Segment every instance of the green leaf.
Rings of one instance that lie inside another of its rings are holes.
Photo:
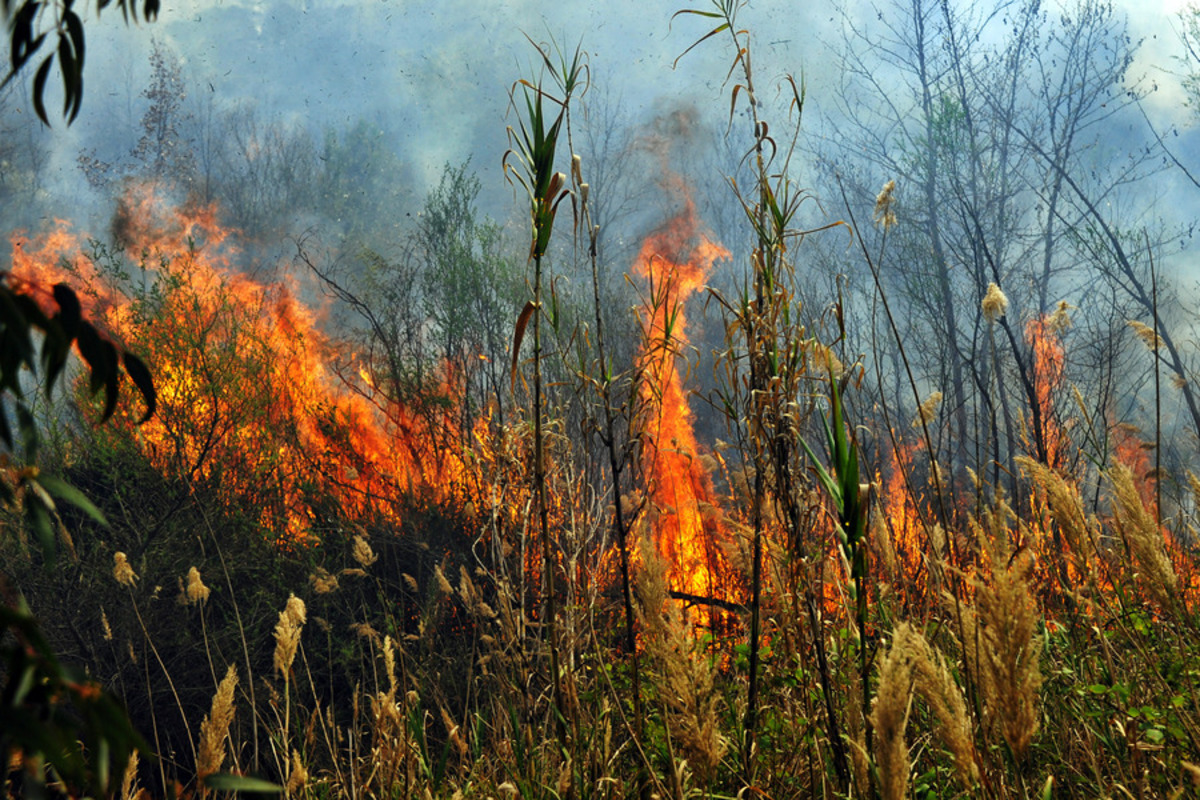
[[[283,794],[284,788],[277,784],[258,778],[227,773],[215,773],[204,778],[203,782],[206,787],[213,790],[243,793],[268,794]]]
[[[56,476],[41,473],[36,481],[51,495],[74,505],[100,524],[107,526],[108,522],[102,511],[92,503],[83,492]]]
[[[91,323],[85,321],[80,324],[77,342],[80,353],[90,368],[90,389],[93,394],[97,393],[102,386],[105,391],[105,405],[101,420],[106,421],[115,410],[118,396],[119,378],[117,351],[113,344],[101,336]]]
[[[19,71],[28,60],[39,48],[44,38],[44,34],[35,38],[33,34],[33,23],[42,4],[38,2],[30,2],[20,8],[12,23],[11,46],[12,73]]]
[[[52,517],[41,496],[36,492],[26,496],[25,508],[28,522],[33,531],[47,561],[52,561],[55,554],[55,540]]]
[[[681,59],[685,57],[689,52],[697,47],[705,41],[729,29],[731,25],[727,22],[710,31],[691,45],[678,56],[673,63],[672,68],[676,67]]]

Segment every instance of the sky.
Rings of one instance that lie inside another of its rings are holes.
[[[554,0],[306,0],[165,0],[158,21],[125,26],[118,12],[88,10],[88,59],[84,108],[74,127],[55,125],[51,191],[69,196],[81,181],[74,160],[83,144],[101,139],[126,152],[137,141],[141,91],[149,74],[147,59],[154,38],[180,54],[188,81],[224,105],[251,104],[264,115],[306,125],[316,133],[366,119],[387,132],[391,145],[412,168],[414,197],[435,185],[445,163],[460,163],[469,156],[483,184],[482,207],[501,219],[517,200],[500,172],[507,125],[514,123],[507,97],[515,80],[536,74],[535,52],[527,38],[587,51],[595,85],[621,98],[623,115],[635,125],[676,106],[698,108],[717,126],[728,114],[730,47],[725,35],[704,43],[675,63],[676,58],[715,23],[710,20],[672,14],[684,7],[709,9],[708,3],[607,0],[603,3]],[[836,84],[831,47],[838,41],[841,24],[832,3],[748,2],[738,21],[753,33],[753,51],[761,95],[772,95],[785,74],[803,75],[808,87],[810,112],[819,119]],[[1132,36],[1145,42],[1132,72],[1158,85],[1146,104],[1160,124],[1191,124],[1173,71],[1179,48],[1174,15],[1182,0],[1118,0],[1129,17]],[[869,0],[851,0],[854,18],[869,22],[879,12]]]

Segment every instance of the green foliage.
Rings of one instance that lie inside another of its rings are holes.
[[[118,348],[83,317],[75,291],[60,282],[51,289],[22,283],[18,292],[7,279],[0,286],[0,458],[0,508],[22,510],[48,564],[54,562],[59,514],[58,500],[74,506],[103,525],[106,518],[84,494],[65,481],[34,466],[42,439],[27,388],[28,374],[40,370],[45,377],[41,390],[48,399],[62,374],[73,344],[86,364],[90,393],[104,392],[103,420],[115,412],[122,375],[129,376],[145,403],[145,420],[155,411],[156,393],[148,370],[139,358]],[[123,769],[133,748],[146,748],[136,736],[118,704],[93,681],[59,664],[23,600],[9,591],[6,574],[0,573],[4,602],[0,609],[0,658],[6,663],[0,712],[0,755],[7,763],[10,752],[19,751],[31,772],[28,779],[38,784],[46,780],[46,760],[65,784],[99,793],[106,791],[114,769]],[[57,311],[48,315],[33,297],[35,293],[52,298]],[[18,426],[15,437],[8,418],[11,407]],[[25,466],[13,463],[19,454]]]
[[[55,534],[52,526],[57,510],[55,498],[77,506],[98,520],[103,518],[85,496],[54,476],[41,476],[36,467],[15,468],[11,460],[17,453],[30,466],[38,460],[41,438],[24,376],[41,370],[45,377],[41,391],[49,398],[62,375],[73,345],[87,365],[89,390],[94,395],[104,390],[103,422],[115,412],[123,375],[131,379],[145,403],[144,421],[154,414],[157,398],[149,370],[138,357],[119,348],[82,315],[79,300],[71,288],[59,282],[48,293],[44,287],[28,286],[17,292],[8,282],[0,283],[0,440],[4,470],[0,477],[0,505],[22,507],[48,559],[53,555]],[[34,298],[34,292],[52,296],[56,311],[49,316]],[[10,408],[17,421],[15,436],[9,420]]]
[[[0,605],[0,630],[13,641],[0,648],[5,679],[0,697],[0,752],[7,768],[10,753],[20,752],[25,771],[23,792],[31,797],[43,792],[50,776],[66,784],[97,795],[104,795],[136,749],[146,752],[148,746],[134,730],[119,703],[83,670],[61,665],[24,602]]]

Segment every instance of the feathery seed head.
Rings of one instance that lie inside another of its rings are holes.
[[[114,566],[113,573],[114,577],[119,584],[132,588],[135,585],[138,578],[132,567],[128,562],[126,554],[118,551],[114,555]]]
[[[290,596],[284,611],[280,613],[274,632],[276,647],[274,654],[274,664],[275,670],[287,676],[291,668],[299,644],[302,627],[306,621],[306,611],[303,601],[293,595]]]
[[[1154,328],[1136,320],[1128,320],[1127,325],[1143,343],[1145,346],[1153,352],[1158,350],[1160,341],[1156,331]]]
[[[1071,327],[1072,321],[1068,311],[1076,307],[1071,305],[1064,301],[1059,301],[1055,310],[1048,318],[1046,327],[1048,331],[1057,335],[1063,334],[1067,329]]]
[[[988,284],[986,293],[981,304],[981,309],[984,317],[990,324],[1005,316],[1008,306],[1008,299],[995,282]]]
[[[192,565],[187,575],[187,580],[185,592],[185,599],[188,605],[193,605],[205,602],[210,597],[210,589],[202,582],[200,574],[196,567]]]
[[[219,771],[225,757],[225,743],[234,714],[234,692],[238,681],[236,667],[230,664],[225,676],[220,683],[216,694],[213,699],[211,713],[202,722],[200,730],[200,746],[197,758],[197,771],[200,778]]]
[[[286,788],[286,792],[288,796],[292,796],[298,793],[306,786],[308,779],[308,774],[306,769],[301,761],[299,753],[293,749],[292,765]]]
[[[355,561],[365,568],[372,566],[379,559],[373,552],[365,537],[356,534],[353,539],[353,549],[352,554]]]
[[[929,395],[927,399],[919,406],[917,418],[914,422],[914,427],[919,427],[923,424],[927,424],[933,421],[937,409],[943,398],[943,393],[939,391],[935,391]]]
[[[896,188],[895,180],[889,180],[877,196],[874,211],[874,221],[886,231],[890,230],[897,222],[894,206],[894,192]]]
[[[319,595],[329,594],[337,590],[339,587],[337,576],[331,574],[322,567],[318,567],[315,573],[308,577],[315,593]]]

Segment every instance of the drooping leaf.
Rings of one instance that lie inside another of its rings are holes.
[[[53,288],[53,296],[59,307],[58,319],[68,337],[73,339],[76,334],[81,317],[81,305],[75,292],[64,283],[58,283]]]
[[[19,71],[40,46],[45,35],[33,37],[33,23],[41,6],[41,2],[30,2],[19,9],[11,24],[11,61],[13,74]]]
[[[51,495],[67,502],[75,506],[102,525],[108,526],[107,519],[101,510],[91,502],[83,492],[60,478],[46,473],[38,476],[37,482]]]
[[[115,410],[118,398],[119,382],[119,370],[116,346],[101,336],[91,323],[85,321],[80,323],[77,341],[80,353],[90,368],[90,391],[94,395],[103,387],[105,391],[105,407],[100,421],[106,421]]]
[[[516,379],[518,372],[519,356],[525,330],[529,320],[536,308],[532,300],[527,302],[518,318],[514,334],[513,350],[511,374],[511,380],[513,388],[515,389]]]
[[[156,410],[157,395],[149,369],[140,358],[128,352],[123,352],[122,357],[125,370],[141,394],[146,406],[146,412],[139,421],[140,425],[152,417]]]

